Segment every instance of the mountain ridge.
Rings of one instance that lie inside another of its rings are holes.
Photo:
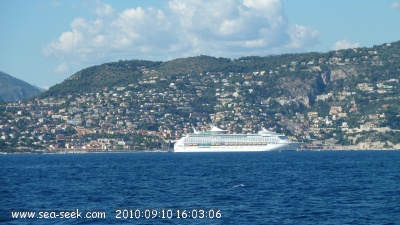
[[[372,48],[366,48],[348,49],[323,53],[305,53],[287,54],[261,57],[259,56],[250,56],[237,59],[219,58],[203,55],[194,57],[180,58],[163,62],[157,61],[135,60],[129,60],[105,63],[97,66],[93,66],[79,71],[61,83],[53,86],[43,94],[43,96],[58,95],[62,93],[66,94],[68,90],[75,93],[79,93],[85,90],[98,91],[104,88],[121,85],[125,82],[138,82],[145,77],[142,68],[156,73],[160,76],[167,76],[194,73],[212,72],[235,73],[249,73],[259,70],[269,70],[274,69],[285,64],[290,67],[290,63],[298,61],[302,64],[297,66],[295,72],[299,75],[304,76],[303,80],[310,78],[311,73],[318,74],[322,74],[323,78],[325,84],[349,76],[355,75],[364,69],[365,65],[355,64],[350,64],[343,62],[329,62],[332,64],[326,64],[315,63],[314,69],[310,69],[310,66],[303,64],[306,61],[311,62],[320,59],[332,59],[336,60],[339,58],[335,54],[343,54],[356,56],[361,52],[376,48],[381,48],[387,44],[376,46]],[[291,76],[290,71],[286,71],[282,76]]]
[[[34,86],[26,82],[12,76],[4,72],[0,71],[0,100],[2,100],[8,102],[17,101],[27,99],[35,96],[43,92],[40,88]]]

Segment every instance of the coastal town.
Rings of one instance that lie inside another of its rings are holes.
[[[233,133],[256,133],[263,126],[274,131],[285,134],[292,140],[305,142],[301,149],[331,150],[350,149],[400,149],[400,143],[391,141],[399,135],[398,130],[388,126],[388,111],[399,98],[399,78],[391,78],[375,81],[371,79],[362,79],[355,83],[352,88],[325,91],[311,97],[299,92],[299,87],[283,86],[288,94],[276,95],[271,97],[260,94],[264,90],[268,89],[268,80],[272,80],[284,73],[295,73],[299,71],[319,74],[325,84],[352,76],[351,65],[367,63],[377,66],[383,63],[379,51],[365,51],[363,57],[346,58],[340,50],[328,58],[297,61],[293,60],[272,69],[247,72],[209,72],[180,74],[172,76],[165,76],[158,71],[141,66],[133,69],[140,71],[142,78],[136,83],[128,83],[110,87],[103,87],[101,91],[73,93],[60,97],[46,97],[14,102],[2,103],[0,107],[0,151],[7,152],[11,148],[17,152],[59,152],[152,151],[169,151],[175,141],[195,128],[203,131],[212,125],[216,125]],[[378,104],[375,111],[365,110],[365,99],[371,104]],[[323,71],[324,66],[330,66],[329,78]],[[303,85],[296,78],[293,85]],[[356,53],[361,50],[353,49]]]

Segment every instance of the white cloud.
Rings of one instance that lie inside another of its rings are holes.
[[[64,73],[69,71],[69,67],[68,67],[67,63],[62,63],[60,64],[59,64],[55,70],[56,73]]]
[[[198,53],[232,58],[249,55],[263,55],[297,51],[310,47],[318,43],[319,31],[300,25],[289,25],[283,10],[282,0],[224,0],[212,1],[190,0],[170,0],[166,9],[146,8],[131,8],[118,12],[110,5],[97,1],[92,9],[98,17],[92,20],[84,18],[77,18],[72,21],[70,30],[63,32],[58,39],[46,45],[43,49],[43,53],[50,57],[54,56],[63,62],[86,64],[92,64],[112,60],[130,58],[163,60],[178,57],[194,55]]]
[[[343,40],[337,41],[332,48],[334,50],[346,49],[353,48],[357,48],[361,45],[358,43],[351,43],[347,40],[345,39]]]
[[[318,39],[319,33],[317,30],[300,25],[294,25],[289,28],[290,30],[289,35],[290,33],[291,42],[286,46],[290,49],[299,49],[307,47],[310,47],[318,43]]]
[[[103,2],[98,1],[98,5],[99,6],[95,7],[95,12],[98,16],[102,17],[106,16],[110,16],[114,14],[115,12],[115,11],[112,7],[111,5],[102,3]]]
[[[400,8],[400,3],[398,2],[394,2],[391,4],[391,8],[397,10],[399,10]]]

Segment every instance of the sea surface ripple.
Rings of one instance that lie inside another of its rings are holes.
[[[400,151],[328,151],[324,152],[300,151],[284,152],[230,153],[148,153],[126,154],[84,154],[0,155],[0,224],[400,224]],[[184,218],[164,219],[160,218],[120,219],[114,218],[117,209],[156,209],[217,210],[221,211],[221,218]],[[11,216],[11,210],[29,210],[33,211],[70,210],[103,210],[107,217],[103,219],[16,219]]]

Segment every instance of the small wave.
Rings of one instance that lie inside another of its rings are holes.
[[[239,184],[237,185],[232,186],[235,188],[241,187],[245,187],[245,185],[243,184]]]

